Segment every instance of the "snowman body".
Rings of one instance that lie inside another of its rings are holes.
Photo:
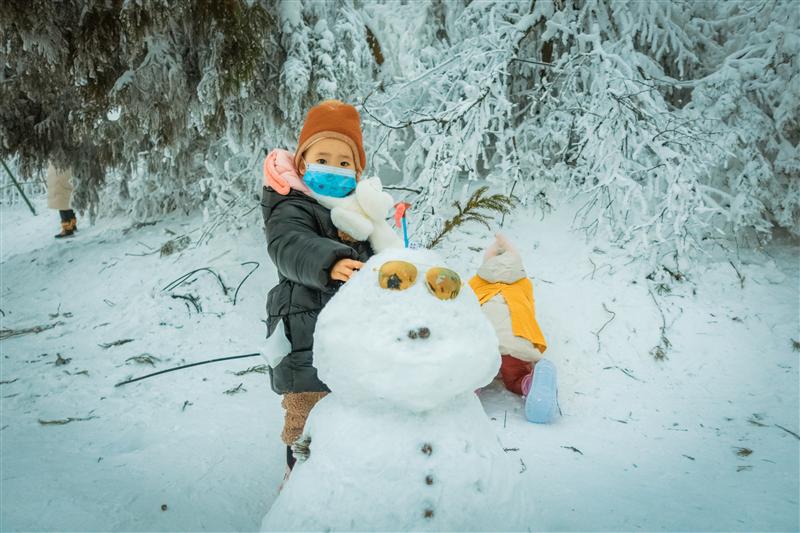
[[[296,465],[289,480],[261,524],[263,530],[343,531],[360,530],[424,530],[428,531],[505,530],[526,529],[520,518],[527,506],[517,481],[519,471],[505,454],[474,391],[492,380],[501,363],[495,334],[468,285],[462,288],[456,299],[437,300],[425,287],[425,270],[442,265],[436,255],[425,250],[391,250],[371,258],[325,307],[318,318],[314,349],[315,364],[321,378],[334,391],[316,405],[308,418],[302,439],[309,440],[309,459]],[[385,261],[401,260],[413,263],[420,270],[416,284],[404,290],[381,289],[378,283],[378,270]]]

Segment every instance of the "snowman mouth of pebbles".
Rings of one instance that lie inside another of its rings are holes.
[[[397,408],[418,412],[434,409],[489,383],[495,375],[500,364],[497,336],[482,312],[476,296],[456,272],[444,266],[436,253],[427,250],[393,249],[374,256],[330,300],[318,317],[314,339],[314,363],[320,378],[340,400],[381,403]]]

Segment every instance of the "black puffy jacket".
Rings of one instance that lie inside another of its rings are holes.
[[[345,244],[339,239],[337,229],[331,221],[330,211],[312,198],[293,189],[286,195],[281,195],[265,185],[261,203],[269,257],[276,266],[279,274],[279,282],[267,296],[268,338],[282,319],[285,333],[291,345],[291,352],[274,368],[270,368],[271,386],[275,393],[325,391],[329,390],[319,379],[313,364],[313,336],[318,314],[342,283],[330,280],[330,270],[337,261],[344,258],[365,261],[374,253],[367,242]]]

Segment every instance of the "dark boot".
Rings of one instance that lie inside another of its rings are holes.
[[[60,210],[59,212],[61,220],[61,232],[54,237],[59,238],[71,237],[77,229],[77,220],[74,211],[70,209],[71,210]]]
[[[60,212],[62,216],[62,222],[70,222],[72,226],[72,231],[76,233],[78,229],[77,226],[77,221],[75,212],[71,209]]]

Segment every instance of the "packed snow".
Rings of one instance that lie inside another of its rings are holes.
[[[267,257],[259,219],[238,233],[217,230],[200,240],[209,224],[198,217],[168,216],[152,225],[134,226],[124,219],[104,217],[91,226],[80,218],[77,237],[56,243],[57,219],[37,197],[38,217],[21,205],[2,206],[0,386],[2,469],[0,530],[64,530],[213,531],[257,530],[276,499],[285,466],[280,398],[270,391],[261,356],[198,366],[115,387],[125,379],[195,361],[265,351],[265,295],[278,278]],[[762,249],[709,247],[701,261],[684,267],[679,278],[667,283],[651,281],[631,253],[569,229],[576,205],[544,214],[525,207],[506,219],[503,230],[518,246],[534,284],[538,320],[548,340],[547,355],[558,367],[561,417],[549,426],[526,422],[521,398],[504,390],[500,381],[462,397],[485,445],[492,439],[513,467],[499,491],[519,490],[526,500],[514,511],[529,530],[798,530],[799,457],[798,384],[798,245],[780,236]],[[354,476],[380,457],[398,455],[418,438],[408,435],[393,449],[370,451],[348,448],[349,438],[322,437],[334,420],[335,393],[312,414],[313,428],[330,447],[312,445],[311,459],[297,469],[284,489],[288,501],[295,486],[311,485],[310,473],[334,471],[322,459],[350,452]],[[452,234],[439,251],[441,262],[467,278],[475,272],[492,234],[477,225]],[[320,476],[304,503],[307,508],[324,505],[323,497],[354,478]],[[349,342],[366,351],[368,324],[381,319],[353,310]],[[409,467],[418,490],[399,482],[390,489],[422,503],[427,487]],[[357,409],[347,411],[349,427],[367,428],[378,423]],[[468,349],[452,364],[452,376],[473,371]],[[463,419],[455,409],[445,423],[430,425],[435,437]],[[405,435],[396,408],[383,421]],[[435,469],[464,469],[464,477],[475,474],[466,460]],[[342,291],[342,302],[357,295],[356,279]],[[435,311],[397,309],[398,316]],[[404,370],[396,386],[414,377]],[[172,254],[158,252],[171,239]],[[377,489],[368,478],[359,490]],[[479,421],[477,397],[487,417]],[[386,371],[399,363],[386,357]],[[390,520],[395,508],[377,519]]]
[[[311,438],[308,461],[296,465],[289,480],[262,523],[262,531],[485,531],[490,530],[517,531],[526,529],[527,507],[535,505],[525,497],[525,487],[511,458],[505,454],[476,396],[473,392],[460,395],[436,408],[413,415],[379,401],[353,403],[335,393],[321,400],[312,412],[306,426],[306,435]]]
[[[446,266],[436,254],[426,250],[410,250],[398,249],[373,256],[320,313],[315,334],[315,363],[321,379],[342,398],[352,402],[368,402],[383,401],[413,413],[439,407],[455,397],[488,384],[497,372],[500,364],[497,338],[491,325],[481,312],[477,299],[468,286],[462,287],[457,297],[450,300],[442,300],[433,296],[426,287],[425,272],[432,268]],[[406,261],[412,263],[418,270],[416,282],[405,290],[382,289],[378,283],[378,268],[388,261]]]
[[[321,379],[334,391],[317,405],[308,419],[301,441],[309,441],[309,460],[298,465],[261,527],[265,531],[297,530],[304,531],[461,530],[524,529],[525,498],[512,461],[504,452],[474,391],[492,381],[500,366],[497,337],[467,285],[452,299],[438,299],[426,287],[425,273],[428,269],[445,266],[435,252],[400,249],[374,255],[320,313],[314,338],[315,362]],[[401,291],[379,286],[378,279],[380,266],[395,261],[411,262],[419,272],[415,283]]]

